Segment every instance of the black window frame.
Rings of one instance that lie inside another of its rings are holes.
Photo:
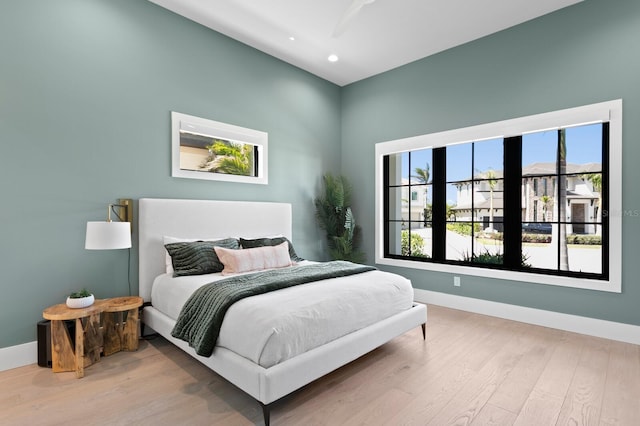
[[[503,239],[503,261],[501,265],[481,263],[472,261],[446,259],[446,146],[432,148],[432,175],[431,179],[432,201],[432,248],[430,257],[407,256],[390,253],[390,226],[389,213],[390,209],[389,200],[389,154],[383,156],[383,239],[383,252],[385,258],[464,266],[476,268],[493,269],[575,278],[580,278],[605,281],[609,279],[609,251],[610,237],[609,216],[603,214],[601,218],[602,234],[601,232],[602,246],[601,251],[602,273],[560,270],[558,261],[556,269],[551,269],[523,266],[522,249],[522,179],[522,134],[503,138],[504,169],[503,178],[504,193],[503,214],[504,234]],[[602,122],[602,164],[601,168],[602,184],[600,209],[604,212],[609,211],[609,181],[610,169],[609,161],[610,129],[609,122]],[[537,192],[541,190],[540,185],[550,177],[553,188],[560,180],[560,172],[557,167],[556,173],[543,176],[537,184]],[[575,223],[559,217],[553,223]],[[472,230],[475,219],[472,200]],[[548,193],[546,181],[542,192]],[[472,187],[476,183],[472,178],[471,183]],[[558,237],[556,244],[561,244]],[[412,235],[409,231],[409,242]]]

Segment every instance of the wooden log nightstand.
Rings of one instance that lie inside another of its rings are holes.
[[[51,321],[51,355],[53,372],[75,371],[78,378],[83,377],[85,368],[100,360],[101,353],[108,355],[122,350],[135,351],[138,347],[138,309],[143,303],[143,298],[136,296],[97,300],[93,305],[86,308],[74,309],[68,307],[63,303],[46,308],[43,312],[43,317]],[[71,320],[75,321],[75,333],[73,341],[65,322]],[[101,327],[101,313],[103,317],[103,324]]]
[[[102,307],[98,302],[86,308],[74,309],[68,307],[64,304],[55,305],[45,309],[42,317],[51,321],[51,352],[53,372],[75,371],[78,378],[84,377],[84,368],[99,360],[102,343],[102,333],[100,329],[100,315],[102,311]],[[73,342],[65,323],[70,320],[75,320],[75,337]]]
[[[138,349],[138,312],[139,308],[143,303],[143,298],[136,296],[121,297],[104,300],[104,309],[103,330],[104,343],[103,352],[105,356],[121,351],[134,351]]]

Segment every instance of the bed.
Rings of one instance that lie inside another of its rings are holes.
[[[232,324],[232,318],[242,318],[242,314],[233,310],[238,306],[248,305],[250,313],[259,305],[274,305],[274,297],[302,297],[306,300],[322,300],[321,293],[332,294],[343,288],[342,284],[328,290],[319,290],[319,285],[336,285],[328,280],[302,285],[248,298],[234,304],[227,312],[212,356],[201,356],[185,341],[172,336],[179,308],[171,307],[167,300],[173,300],[180,305],[186,300],[186,295],[172,296],[171,272],[168,268],[167,254],[164,245],[168,237],[186,240],[206,240],[227,237],[260,238],[270,236],[282,236],[292,242],[292,212],[290,204],[281,203],[197,200],[156,199],[139,199],[139,294],[146,301],[142,316],[145,327],[149,327],[257,400],[262,406],[265,424],[269,425],[271,404],[290,393],[369,352],[379,346],[415,327],[422,326],[424,339],[426,319],[426,305],[412,303],[413,290],[409,289],[411,299],[408,305],[362,327],[355,325],[340,336],[314,346],[297,345],[297,350],[287,350],[285,355],[280,354],[276,343],[270,355],[262,357],[262,348],[237,348],[223,343],[242,328]],[[368,285],[374,275],[386,280],[394,280],[394,286],[399,288],[411,283],[399,276],[380,271],[372,271],[344,278],[352,285],[361,286],[364,280]],[[196,277],[180,277],[192,291],[211,276]],[[257,319],[253,318],[251,323],[261,323],[259,313]],[[162,282],[170,293],[163,293]],[[367,314],[357,314],[358,319]],[[406,305],[406,290],[403,296]],[[360,293],[363,298],[368,293]]]

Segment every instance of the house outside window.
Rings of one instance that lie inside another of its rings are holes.
[[[506,129],[519,126],[503,122],[477,126],[478,139],[468,136],[474,129],[468,128],[439,134],[380,144],[376,147],[377,163],[377,210],[376,259],[378,263],[487,276],[608,291],[620,291],[620,264],[613,255],[620,250],[620,218],[608,213],[621,207],[621,193],[617,185],[620,179],[621,111],[621,101],[606,103],[512,120],[522,127],[521,132],[501,137],[486,137],[503,125]],[[397,202],[399,194],[412,189],[412,205]],[[417,204],[413,194],[417,188],[423,189],[424,198]],[[430,172],[428,179],[420,178],[419,168],[425,170],[424,163]],[[422,215],[408,214],[412,209],[424,211]],[[555,120],[558,124],[550,130],[548,124]]]

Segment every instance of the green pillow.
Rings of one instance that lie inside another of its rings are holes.
[[[231,249],[239,249],[240,247],[238,240],[233,238],[211,241],[178,242],[166,244],[165,247],[171,258],[174,271],[174,277],[180,276],[197,275],[220,272],[224,269],[224,265],[220,261],[215,252],[214,247],[216,246]]]
[[[240,244],[244,249],[251,248],[261,247],[268,246],[275,246],[280,244],[284,242],[288,242],[290,259],[295,262],[299,262],[305,260],[296,254],[295,250],[291,242],[285,237],[275,237],[271,238],[248,239],[240,238]]]

